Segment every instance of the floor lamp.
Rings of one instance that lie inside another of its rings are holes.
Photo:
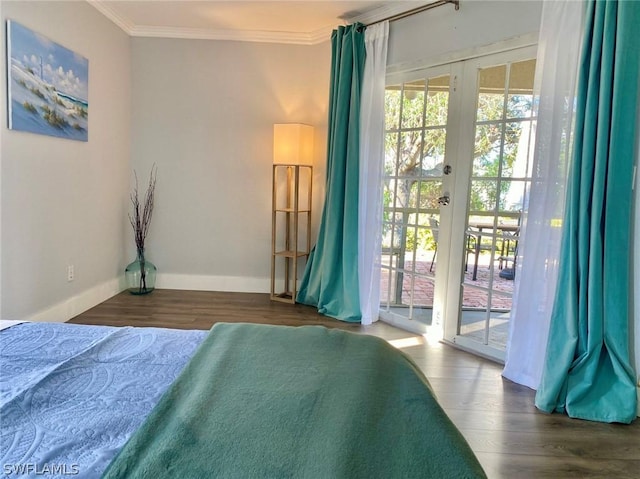
[[[306,260],[310,251],[310,240],[313,163],[313,144],[314,130],[312,126],[294,123],[274,125],[274,143],[272,185],[272,247],[271,270],[271,300],[295,303],[299,266]]]

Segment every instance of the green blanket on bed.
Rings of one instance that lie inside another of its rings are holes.
[[[293,327],[219,323],[215,325],[190,362],[162,398],[145,422],[115,458],[105,473],[104,478],[314,478],[479,478],[485,475],[468,445],[437,403],[425,378],[408,357],[378,338],[315,326]]]

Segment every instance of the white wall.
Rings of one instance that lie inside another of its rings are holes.
[[[156,204],[147,243],[148,258],[158,266],[158,287],[236,291],[268,291],[270,273],[272,132],[274,123],[301,122],[316,126],[315,196],[313,221],[317,225],[323,193],[330,58],[330,45],[304,46],[197,40],[151,39],[132,39],[133,104],[132,163],[142,182],[146,181],[152,165],[157,164]],[[134,250],[131,244],[129,254],[133,258]]]
[[[2,1],[3,32],[2,39],[4,53],[5,19],[12,19],[89,59],[89,142],[79,142],[6,129],[6,95],[2,95],[1,151],[2,239],[1,289],[3,318],[63,321],[119,291],[119,278],[126,263],[125,233],[130,167],[130,38],[86,2],[17,2]],[[75,268],[75,280],[67,283],[67,267],[71,263]],[[6,70],[3,70],[1,90],[6,92]]]
[[[533,34],[537,40],[542,6],[542,2],[525,0],[509,1],[463,0],[458,11],[449,5],[443,6],[391,23],[388,59],[387,64],[394,70],[406,70],[417,64],[437,64],[459,59],[471,55],[478,48],[523,35]]]

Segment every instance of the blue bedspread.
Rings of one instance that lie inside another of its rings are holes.
[[[178,375],[208,332],[172,330],[155,328],[119,328],[52,323],[24,323],[0,331],[0,464],[2,477],[70,477],[92,478],[99,477],[114,456],[153,408],[163,393]]]

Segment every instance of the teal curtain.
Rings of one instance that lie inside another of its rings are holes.
[[[302,279],[297,297],[298,302],[315,306],[320,313],[345,321],[358,322],[361,318],[358,279],[358,225],[360,106],[361,86],[365,59],[364,26],[358,23],[344,27],[340,26],[332,35],[332,55],[328,134],[326,193],[317,242],[311,253]]]
[[[632,232],[632,176],[636,148],[640,51],[640,1],[590,1],[580,67],[573,155],[570,169],[558,282],[542,379],[536,395],[536,407],[547,412],[566,412],[569,416],[596,421],[630,423],[636,416],[636,389],[630,354],[630,316]]]

